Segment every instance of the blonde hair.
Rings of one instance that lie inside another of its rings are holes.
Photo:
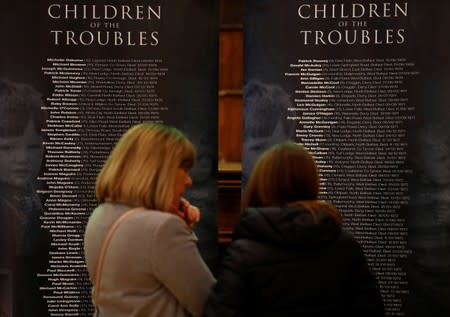
[[[168,211],[173,200],[174,192],[175,175],[177,168],[191,168],[195,158],[195,148],[180,130],[170,126],[153,123],[142,123],[134,126],[124,133],[112,151],[97,177],[96,186],[96,195],[99,202],[103,202],[107,199],[116,202],[124,203],[130,205],[138,205],[157,210]]]
[[[320,181],[319,174],[316,164],[311,154],[302,146],[290,141],[286,141],[275,145],[270,148],[258,159],[252,172],[244,195],[243,203],[243,207],[284,206],[292,202],[300,200],[315,200],[318,198]]]

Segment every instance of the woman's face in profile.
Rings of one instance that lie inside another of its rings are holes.
[[[28,184],[34,180],[39,172],[42,161],[43,152],[42,137],[37,133],[33,123],[30,119],[25,129],[23,135],[17,136],[12,136],[0,137],[0,182],[18,188],[26,188]]]
[[[189,170],[188,169],[179,167],[176,171],[175,179],[174,198],[173,203],[176,207],[177,206],[181,203],[180,202],[182,195],[186,189],[188,187],[192,186],[192,180],[189,174]]]

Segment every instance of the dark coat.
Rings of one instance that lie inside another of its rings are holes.
[[[274,208],[250,208],[242,216],[236,228],[233,241],[227,250],[218,273],[218,281],[213,289],[206,305],[205,317],[217,316],[223,317],[232,316],[284,317],[323,316],[384,316],[384,310],[382,300],[375,280],[369,270],[361,247],[349,233],[342,230],[328,214],[321,211],[317,212],[319,224],[313,224],[311,215],[304,207]],[[328,206],[322,202],[322,208]]]

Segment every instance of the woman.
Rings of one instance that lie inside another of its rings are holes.
[[[88,222],[85,234],[85,256],[90,278],[94,286],[99,286],[96,307],[96,315],[112,317],[117,316],[200,316],[209,290],[214,281],[213,276],[199,255],[196,245],[197,240],[191,229],[194,222],[198,220],[198,212],[182,199],[183,191],[193,183],[188,173],[193,163],[195,154],[193,146],[183,134],[175,128],[159,124],[143,123],[130,128],[120,139],[97,177],[96,192],[100,205],[95,209]],[[130,216],[123,221],[113,235],[105,255],[100,285],[95,285],[96,272],[100,249],[107,233],[114,221],[127,211],[137,206],[143,206],[144,210]]]
[[[234,232],[234,240],[227,250],[218,274],[218,282],[214,287],[205,310],[205,316],[259,316],[289,317],[318,316],[383,316],[383,306],[380,294],[375,281],[368,268],[361,248],[348,232],[341,230],[342,218],[338,211],[331,205],[319,200],[319,174],[313,158],[304,147],[291,142],[286,142],[273,146],[260,157],[253,170],[246,190],[243,203],[245,210]]]

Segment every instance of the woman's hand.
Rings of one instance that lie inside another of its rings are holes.
[[[182,198],[181,198],[179,206],[174,206],[174,204],[171,208],[171,212],[178,215],[179,217],[183,219],[190,228],[193,229],[193,227],[200,219],[200,212],[198,208],[190,204],[186,199]]]

